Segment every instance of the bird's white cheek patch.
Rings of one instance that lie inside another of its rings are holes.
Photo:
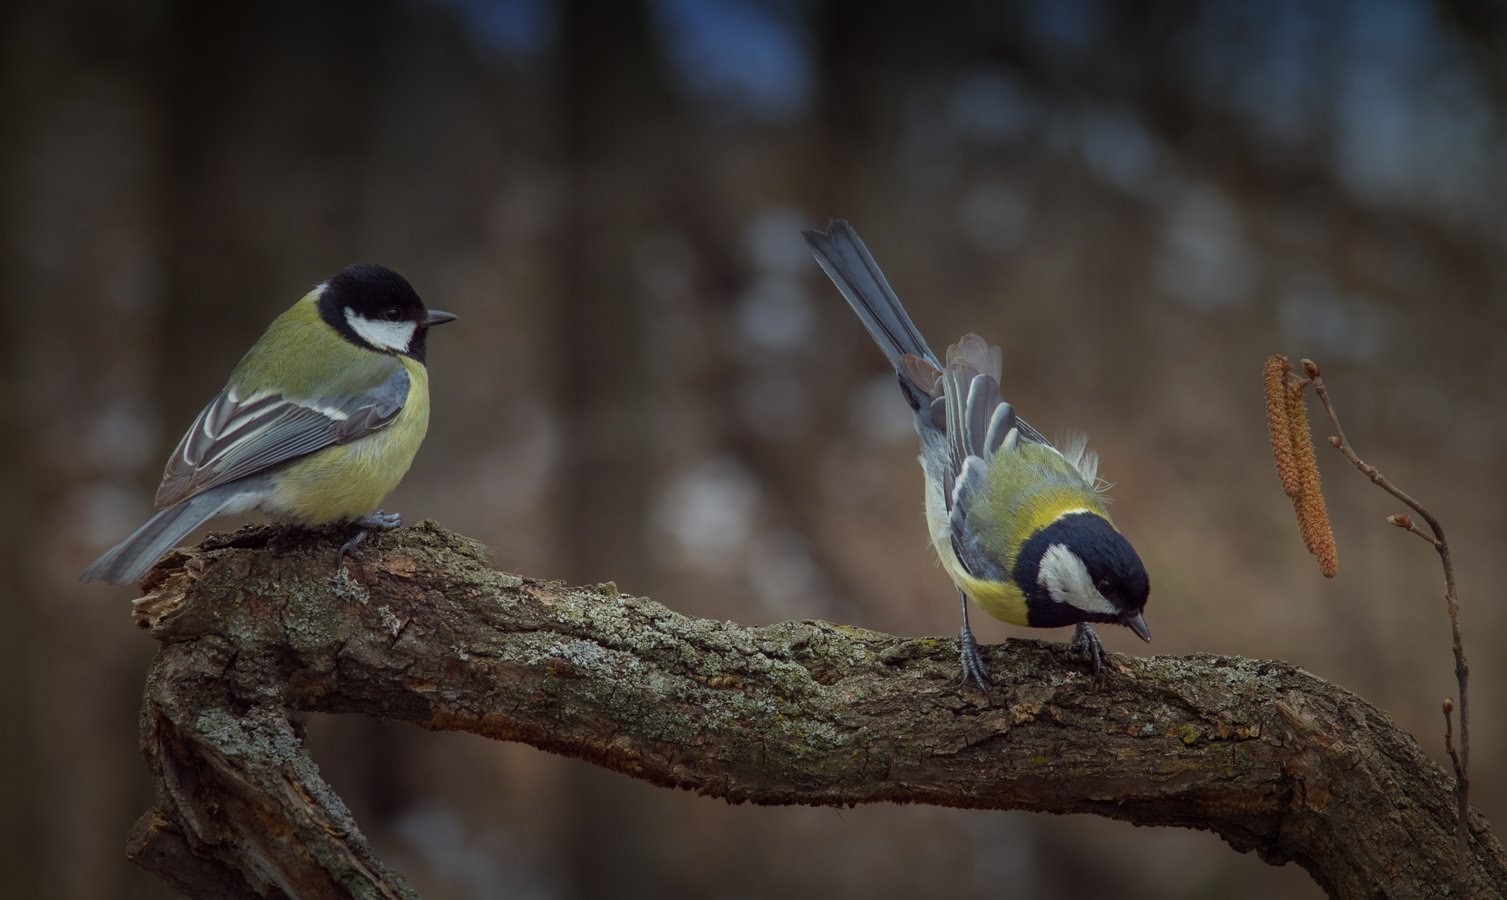
[[[1052,544],[1043,555],[1039,566],[1038,583],[1045,588],[1053,600],[1088,612],[1118,615],[1120,611],[1097,590],[1087,569],[1081,558],[1064,544]]]
[[[401,352],[408,349],[418,324],[412,321],[403,321],[393,322],[382,320],[372,320],[359,315],[349,308],[344,310],[347,323],[365,341],[375,347]]]

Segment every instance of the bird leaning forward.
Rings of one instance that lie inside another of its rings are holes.
[[[846,221],[834,220],[826,230],[803,233],[814,255],[894,367],[902,394],[914,412],[925,479],[926,509],[932,545],[959,593],[962,610],[960,636],[963,679],[987,690],[989,674],[968,623],[968,600],[1006,623],[1034,627],[1077,626],[1070,643],[1085,655],[1096,676],[1105,651],[1091,623],[1121,624],[1149,642],[1151,636],[1142,613],[1149,594],[1149,577],[1137,553],[1113,525],[1097,485],[1097,458],[1080,439],[1060,450],[1018,416],[1000,394],[1002,352],[971,333],[947,349],[945,364],[931,351],[855,230]]]

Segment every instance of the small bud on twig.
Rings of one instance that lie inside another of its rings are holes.
[[[1439,545],[1438,539],[1430,535],[1417,525],[1411,517],[1405,514],[1395,514],[1386,518],[1388,522],[1413,534],[1438,549]]]

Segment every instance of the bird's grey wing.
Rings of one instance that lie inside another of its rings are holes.
[[[1023,420],[1017,417],[1014,421],[1023,439],[1055,449],[1055,445],[1039,432]]]
[[[977,523],[971,520],[977,499],[987,488],[987,465],[998,453],[1014,453],[1020,439],[1019,421],[1010,405],[1001,398],[998,381],[1001,365],[999,352],[972,333],[948,349],[948,362],[940,380],[947,453],[942,485],[953,551],[965,570],[978,579],[1005,580],[1004,569],[981,543]]]
[[[170,458],[155,500],[158,508],[168,507],[209,489],[269,469],[328,446],[352,442],[389,424],[401,411],[409,390],[409,377],[401,364],[395,364],[390,376],[370,390],[353,395],[295,399],[276,394],[240,396],[236,388],[227,388],[203,409]]]
[[[955,447],[954,453],[959,465],[967,453],[979,453],[984,447],[1000,405],[1007,405],[1000,395],[1000,381],[1002,370],[1002,353],[999,347],[991,345],[975,334],[966,334],[955,344],[948,346],[943,380],[950,391],[949,412],[949,439]],[[1022,439],[1056,449],[1050,440],[1011,412],[1011,426],[1017,428]]]

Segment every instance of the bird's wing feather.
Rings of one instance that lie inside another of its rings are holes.
[[[1055,450],[1055,445],[1038,431],[1031,426],[1022,419],[1016,418],[1015,423],[1020,432],[1020,436],[1026,440],[1051,448]]]
[[[991,463],[1001,454],[1017,454],[1022,440],[1042,445],[1057,455],[1061,455],[1052,444],[1016,416],[1012,406],[1001,398],[998,379],[1002,369],[1000,351],[971,333],[947,350],[947,363],[935,387],[944,410],[937,419],[946,437],[946,459],[940,473],[953,553],[965,570],[976,578],[1001,580],[1007,577],[999,561],[980,541],[977,505],[987,487],[987,472]]]
[[[1000,407],[1010,408],[1001,395],[1002,351],[999,346],[989,344],[977,334],[968,333],[947,349],[946,365],[936,384],[949,392],[958,403],[955,424],[961,429],[957,436],[949,435],[950,439],[966,447],[968,453],[988,457],[993,452],[984,453],[994,421],[1000,417]],[[1008,410],[1009,425],[999,434],[1001,438],[1012,427],[1018,428],[1021,438],[1056,449],[1046,437]]]
[[[968,459],[956,475],[948,479],[951,488],[947,503],[948,511],[949,536],[954,555],[967,573],[976,578],[995,581],[1005,580],[1007,576],[998,559],[986,549],[975,526],[969,520],[977,496],[987,489],[984,460],[974,455]]]
[[[409,377],[401,364],[394,364],[392,373],[374,388],[354,395],[295,399],[276,394],[258,394],[242,398],[233,386],[222,391],[199,415],[169,459],[156,498],[156,506],[164,509],[209,489],[266,470],[332,445],[348,443],[387,426],[401,411],[409,389]]]

